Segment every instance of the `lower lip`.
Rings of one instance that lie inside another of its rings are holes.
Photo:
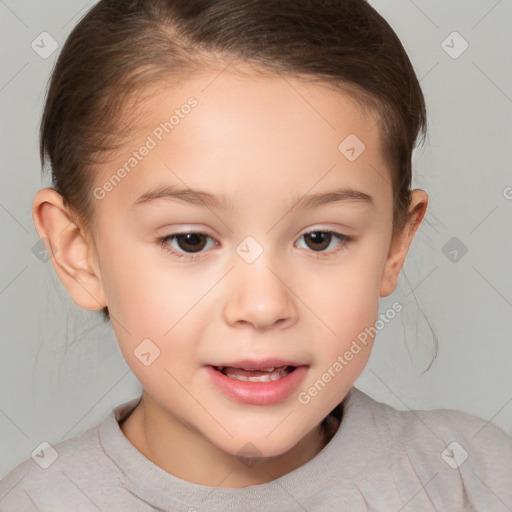
[[[213,383],[222,391],[227,395],[239,402],[255,405],[269,405],[281,402],[290,396],[304,378],[308,370],[308,366],[299,366],[293,371],[279,380],[267,382],[257,382],[243,381],[228,377],[216,370],[211,366],[205,366]]]

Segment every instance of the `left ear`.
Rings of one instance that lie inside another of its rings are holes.
[[[397,286],[399,274],[404,262],[415,233],[420,225],[426,211],[428,203],[428,195],[422,190],[416,189],[411,192],[411,201],[408,213],[408,218],[406,224],[401,231],[394,234],[391,243],[382,278],[380,296],[385,297],[393,293]]]

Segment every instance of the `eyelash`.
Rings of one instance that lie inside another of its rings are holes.
[[[217,240],[206,233],[192,231],[175,233],[158,238],[157,241],[161,248],[179,259],[184,259],[193,260],[201,257],[204,253],[204,251],[200,251],[196,253],[184,253],[176,251],[170,247],[169,243],[174,237],[191,234],[205,235],[217,244],[218,244]],[[318,258],[328,257],[338,253],[346,249],[347,245],[352,242],[352,237],[330,230],[314,230],[303,233],[299,239],[309,234],[318,233],[330,234],[337,238],[341,245],[337,249],[329,251],[318,251],[310,250],[309,252],[318,254]]]

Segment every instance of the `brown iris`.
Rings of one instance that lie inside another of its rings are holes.
[[[190,233],[186,234],[180,234],[174,235],[177,240],[179,247],[183,250],[189,252],[198,252],[203,249],[207,242],[208,236],[200,233]]]
[[[328,232],[322,232],[313,232],[303,235],[307,245],[314,250],[322,251],[328,247],[332,239],[332,234]],[[309,239],[310,243],[307,243]]]

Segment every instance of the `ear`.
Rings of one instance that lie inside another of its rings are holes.
[[[36,230],[45,245],[54,267],[60,279],[76,304],[87,310],[102,310],[106,305],[106,301],[99,272],[96,263],[96,255],[92,241],[85,231],[72,218],[68,208],[64,204],[62,196],[52,188],[45,188],[37,192],[32,202],[32,215]]]
[[[411,243],[416,232],[421,223],[426,211],[428,203],[428,195],[422,190],[417,189],[412,191],[411,196],[411,202],[408,213],[408,218],[406,224],[402,230],[394,234],[391,243],[383,274],[381,285],[380,296],[383,297],[390,295],[396,288],[400,271],[403,265]]]

